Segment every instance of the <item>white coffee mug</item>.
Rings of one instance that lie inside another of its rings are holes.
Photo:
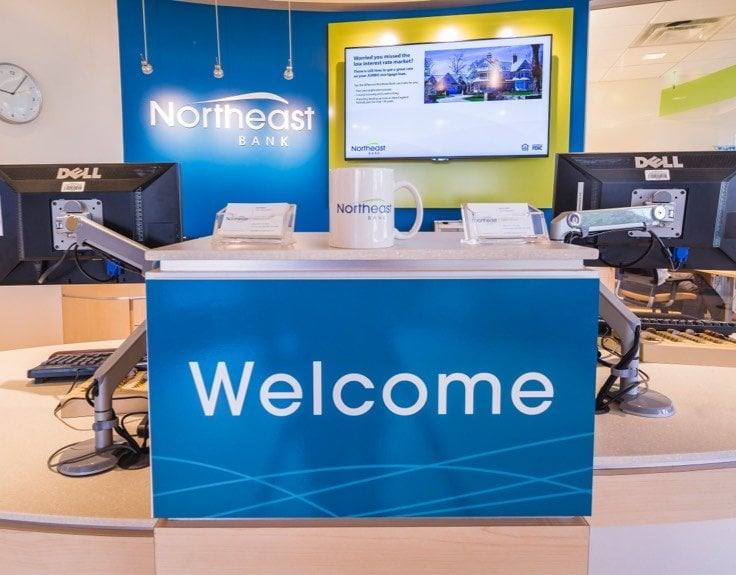
[[[423,206],[421,197],[415,186],[406,181],[394,182],[394,169],[362,167],[358,168],[337,168],[330,171],[329,192],[329,245],[333,247],[348,248],[381,248],[393,246],[395,239],[407,239],[413,237],[419,230],[423,217]],[[415,221],[408,232],[402,232],[395,229],[395,193],[402,189],[408,190],[414,198],[416,209]]]

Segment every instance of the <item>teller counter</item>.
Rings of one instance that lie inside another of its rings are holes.
[[[81,431],[73,430],[52,415],[68,385],[31,383],[24,372],[60,346],[0,351],[0,405],[4,463],[0,470],[0,571],[4,574],[97,574],[102,564],[106,573],[135,574],[188,573],[308,573],[323,574],[430,573],[532,573],[649,574],[659,571],[671,574],[731,574],[736,557],[732,542],[736,536],[736,380],[735,368],[644,364],[654,388],[672,398],[678,413],[667,419],[640,418],[615,411],[596,417],[593,502],[593,515],[584,518],[520,520],[419,520],[209,521],[165,521],[151,518],[149,470],[116,470],[86,478],[66,478],[46,468],[47,458],[59,447],[92,437],[90,417],[71,420]],[[107,347],[118,342],[90,342],[83,347]],[[607,374],[601,369],[598,379],[601,384]]]
[[[236,573],[241,574],[458,574],[651,574],[732,573],[736,555],[731,543],[736,535],[736,425],[730,414],[736,413],[736,368],[643,364],[652,388],[671,397],[678,413],[667,419],[644,419],[614,411],[594,418],[592,514],[568,517],[500,517],[267,519],[263,518],[153,519],[151,501],[154,490],[148,469],[129,471],[117,469],[95,477],[65,478],[46,468],[49,456],[64,445],[92,438],[91,418],[75,418],[73,430],[52,414],[67,385],[31,383],[24,374],[57,346],[0,352],[0,402],[4,463],[0,471],[0,570],[3,574],[92,573],[182,574]],[[197,269],[191,257],[174,264],[189,277],[208,276],[212,271]],[[594,381],[581,392],[581,400],[593,406]],[[244,272],[223,262],[225,282]],[[499,264],[503,273],[513,275],[514,257],[508,257]],[[563,263],[549,275],[564,277],[570,270]],[[83,347],[108,347],[111,342],[91,342]],[[599,386],[608,374],[601,369],[597,374]],[[152,431],[163,419],[152,418]],[[179,281],[164,275],[160,281]],[[535,248],[524,247],[531,256]]]

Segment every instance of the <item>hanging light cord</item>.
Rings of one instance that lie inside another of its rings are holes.
[[[289,0],[287,7],[288,11],[288,37],[289,57],[287,65],[283,75],[284,79],[288,80],[292,80],[294,76],[293,72],[292,59],[292,29],[291,6],[291,1]]]
[[[288,0],[288,29],[289,51],[289,65],[292,65],[292,28],[291,5],[291,0]]]
[[[142,9],[143,29],[144,51],[144,58],[146,62],[148,61],[147,42],[147,34],[146,19],[146,15],[145,0],[141,0]]]
[[[141,56],[141,70],[144,74],[148,75],[153,72],[153,68],[148,60],[147,30],[145,0],[141,0],[142,14],[143,41],[144,45],[144,52]]]
[[[217,65],[221,65],[220,41],[219,19],[218,0],[215,0],[215,10],[216,30],[217,52]]]

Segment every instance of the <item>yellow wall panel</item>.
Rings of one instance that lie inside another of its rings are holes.
[[[395,168],[397,180],[410,180],[420,189],[426,207],[445,208],[459,207],[462,202],[526,202],[539,208],[551,206],[555,153],[568,151],[571,109],[572,43],[573,8],[521,11],[337,23],[330,24],[328,29],[329,89],[329,168],[345,166],[377,166]],[[394,44],[442,41],[450,32],[454,40],[552,34],[552,70],[549,156],[544,158],[505,158],[455,159],[445,162],[434,162],[429,160],[357,161],[344,161],[344,51],[345,47],[389,45],[387,38]]]

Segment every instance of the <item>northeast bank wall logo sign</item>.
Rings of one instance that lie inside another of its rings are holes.
[[[183,105],[171,99],[150,99],[148,107],[148,123],[150,127],[160,129],[196,129],[222,131],[232,135],[232,145],[242,147],[273,148],[289,148],[293,138],[312,132],[316,113],[312,106],[300,107],[291,105],[287,99],[270,92],[250,92],[222,98],[197,101]]]

